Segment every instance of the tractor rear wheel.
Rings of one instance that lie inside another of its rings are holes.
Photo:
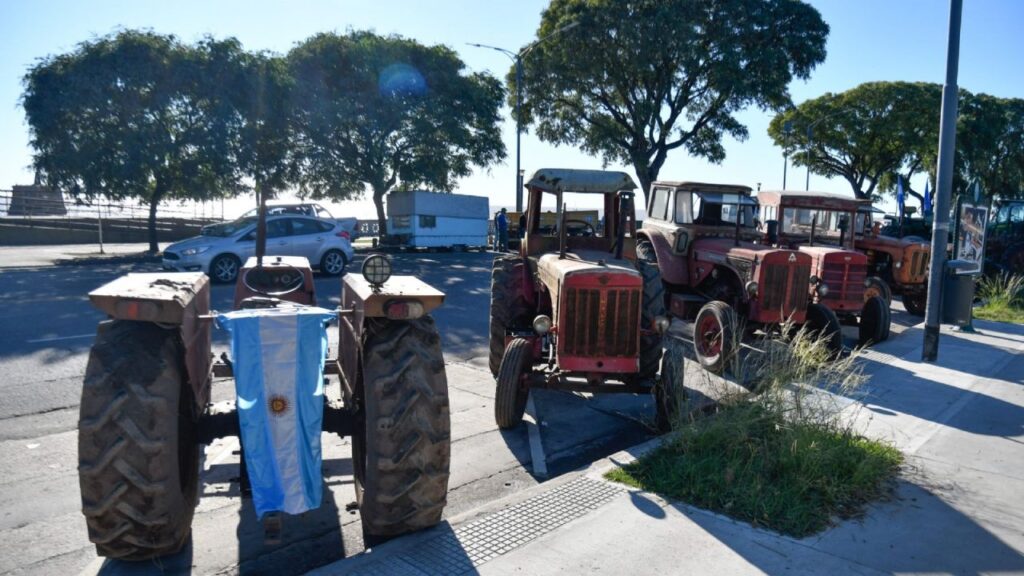
[[[825,340],[826,348],[831,355],[837,356],[843,351],[843,343],[841,325],[834,311],[819,303],[810,303],[807,308],[806,327],[812,333]]]
[[[725,302],[714,300],[703,305],[697,315],[694,326],[694,346],[697,359],[706,370],[716,374],[721,374],[732,357],[736,347],[737,327],[735,313],[732,307]]]
[[[903,294],[902,301],[907,312],[914,316],[923,317],[926,311],[927,293],[923,291],[918,294]]]
[[[864,301],[865,303],[873,297],[881,297],[888,307],[891,303],[892,299],[892,293],[888,284],[883,280],[875,275],[867,278],[868,283],[864,292]]]
[[[865,346],[879,343],[887,339],[889,334],[891,319],[889,308],[881,297],[874,296],[865,303],[862,309],[858,324],[860,345]]]
[[[83,513],[86,517],[89,538],[101,556],[130,560],[144,560],[177,552],[187,541],[198,496],[199,448],[197,441],[197,409],[185,374],[183,346],[177,330],[168,330],[147,322],[111,320],[99,323],[96,340],[90,352],[83,385],[78,436],[79,474]]]
[[[361,401],[352,442],[354,475],[364,537],[374,542],[435,525],[440,521],[446,501],[450,461],[450,412],[447,383],[439,335],[431,316],[411,321],[368,320],[365,328],[357,396]]]
[[[531,371],[532,361],[532,342],[524,338],[516,338],[510,342],[504,355],[497,379],[495,403],[495,416],[498,427],[502,429],[509,429],[517,426],[522,422],[528,395],[528,389],[523,386],[523,376]]]
[[[657,332],[655,320],[660,316],[666,318],[665,291],[657,265],[638,258],[634,264],[640,273],[643,283],[643,299],[641,313],[641,328],[646,331],[640,335],[639,366],[639,378],[644,379],[654,379],[657,373],[662,354],[662,335]]]
[[[525,264],[521,256],[497,256],[493,261],[492,273],[489,330],[489,367],[493,376],[497,378],[506,346],[505,337],[507,329],[519,326],[530,326],[533,319],[531,315],[532,308],[526,300],[524,283],[525,272],[524,268]]]

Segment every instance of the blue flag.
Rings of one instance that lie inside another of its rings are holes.
[[[231,332],[231,344],[241,438],[257,516],[276,511],[297,514],[319,507],[322,495],[321,438],[323,411],[323,371],[327,348],[326,322],[335,316],[329,310],[313,307],[279,308],[240,310],[218,315],[217,324]]]
[[[926,184],[924,192],[923,211],[925,217],[930,216],[932,212],[932,200],[931,195],[929,191],[929,186],[930,182],[926,179]]]
[[[900,220],[902,220],[904,216],[905,206],[905,197],[901,178],[898,174],[897,179],[897,193],[896,197],[897,201],[897,213]]]

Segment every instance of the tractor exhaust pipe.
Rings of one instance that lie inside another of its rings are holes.
[[[619,192],[619,211],[616,229],[615,250],[614,255],[616,259],[622,259],[628,214],[633,211],[633,192],[624,190]]]
[[[566,214],[567,204],[563,202],[559,228],[559,259],[564,259],[566,254],[566,236],[567,238],[566,223],[567,219]]]

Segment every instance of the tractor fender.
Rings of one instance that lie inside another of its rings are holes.
[[[670,284],[685,285],[689,284],[688,279],[688,263],[686,254],[676,254],[672,248],[672,238],[663,231],[656,229],[646,229],[638,234],[638,241],[647,240],[654,249],[657,259],[658,265],[663,281]]]

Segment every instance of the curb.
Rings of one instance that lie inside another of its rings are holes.
[[[322,576],[359,573],[381,573],[410,566],[399,557],[417,555],[426,545],[452,538],[455,530],[500,514],[556,490],[569,488],[570,484],[582,481],[600,482],[611,486],[625,494],[637,490],[631,487],[606,480],[602,476],[608,471],[628,463],[656,449],[673,435],[669,434],[654,438],[601,459],[579,469],[455,516],[432,528],[393,540],[355,556],[315,569],[307,574]],[[511,552],[529,541],[510,547],[500,554]],[[475,567],[466,563],[465,568],[471,573],[475,572]],[[425,573],[435,573],[434,569],[424,565]]]
[[[91,256],[76,258],[62,258],[54,260],[52,265],[57,266],[78,266],[108,264],[156,263],[160,263],[162,258],[160,254],[155,255],[146,253],[108,256]]]

